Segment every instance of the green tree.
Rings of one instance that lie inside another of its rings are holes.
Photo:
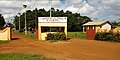
[[[80,13],[73,13],[70,11],[68,11],[64,12],[63,10],[55,9],[52,7],[51,9],[52,15],[51,16],[54,17],[67,17],[67,19],[68,23],[67,21],[68,27],[68,31],[82,31],[82,24],[86,23],[87,22],[91,21],[91,19],[89,17],[85,16],[81,16]],[[38,21],[35,20],[39,20],[36,18],[41,17],[50,17],[50,11],[51,10],[46,11],[45,9],[36,9],[38,8],[34,9],[33,11],[29,10],[27,10],[26,14],[27,18],[26,16],[27,22],[27,27],[30,27],[35,28],[35,26],[36,26]],[[24,29],[24,27],[25,15],[23,15],[26,13],[24,13],[22,14],[20,15],[22,16],[15,16],[15,18],[14,22],[16,26],[17,30],[18,29],[19,17],[21,18],[21,28]]]
[[[17,30],[19,26],[19,17],[17,16],[14,17],[14,23]],[[21,24],[22,26],[22,23]]]
[[[112,22],[113,27],[114,26],[120,26],[120,18],[117,19],[119,20]]]
[[[3,18],[2,14],[0,14],[0,28],[4,26],[5,22],[4,17]]]

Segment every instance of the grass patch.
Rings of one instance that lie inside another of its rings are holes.
[[[70,38],[81,38],[86,39],[86,34],[82,32],[68,32],[67,37]],[[24,32],[15,31],[15,33],[20,34],[29,38],[35,39],[36,37],[34,33],[27,32],[29,33],[26,35],[25,36]]]
[[[30,32],[29,33],[28,31],[26,36],[24,32],[15,31],[15,33],[22,35],[29,38],[34,39],[36,38],[35,34]]]
[[[68,32],[68,33],[67,37],[72,38],[81,38],[86,39],[86,34],[82,32]]]
[[[10,42],[11,41],[0,41],[0,44],[2,44]]]
[[[36,55],[24,54],[0,54],[0,60],[54,60],[56,59],[41,57],[43,56]]]

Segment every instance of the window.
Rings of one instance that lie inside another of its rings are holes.
[[[93,30],[94,28],[94,26],[89,26],[88,29]]]
[[[49,32],[50,30],[50,28],[48,27],[41,27],[41,32]]]
[[[64,32],[64,27],[41,27],[41,32]]]

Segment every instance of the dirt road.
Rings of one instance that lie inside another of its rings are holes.
[[[31,54],[35,54],[42,55],[46,57],[52,57],[57,59],[58,60],[120,60],[120,43],[116,43],[104,42],[92,40],[85,40],[74,38],[73,38],[66,42],[65,41],[63,42],[54,42],[54,43],[43,41],[36,41],[25,37],[17,34],[13,34],[13,40],[11,42],[3,44],[0,45],[0,53],[16,53]]]

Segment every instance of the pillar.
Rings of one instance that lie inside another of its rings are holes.
[[[85,32],[84,29],[85,31],[85,27],[83,27],[83,32]]]
[[[42,40],[41,33],[41,26],[38,26],[38,39],[41,40]]]
[[[67,38],[67,26],[66,25],[64,31],[65,33]],[[66,38],[66,39],[68,39]]]
[[[10,40],[11,40],[11,27],[7,27],[8,32],[7,33],[7,39]]]

